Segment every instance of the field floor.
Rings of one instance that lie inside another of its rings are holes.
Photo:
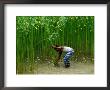
[[[55,67],[53,64],[49,63],[43,63],[35,66],[37,67],[34,71],[35,74],[94,74],[94,64],[89,62],[85,63],[75,62],[71,61],[71,66],[69,68],[65,68],[63,62],[58,63],[61,65],[59,67]]]

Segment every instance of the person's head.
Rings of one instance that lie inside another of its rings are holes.
[[[52,49],[53,48],[59,47],[59,45],[52,45]]]
[[[61,52],[63,49],[61,46],[57,45],[52,45],[52,49],[53,47],[57,52]]]

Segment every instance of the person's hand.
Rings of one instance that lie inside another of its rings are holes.
[[[54,48],[54,45],[50,46],[53,48]]]

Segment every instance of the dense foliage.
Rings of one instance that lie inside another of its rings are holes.
[[[51,47],[52,44],[55,44],[69,46],[73,48],[75,52],[73,58],[70,60],[82,61],[93,60],[94,56],[94,16],[17,16],[16,19],[16,57],[17,73],[22,73],[25,67],[23,65],[27,63],[32,66],[33,66],[33,64],[38,62],[39,61],[46,61],[51,60],[51,61],[55,60],[55,59],[57,55],[56,53]],[[19,68],[22,67],[22,69]],[[31,69],[33,69],[32,67]]]

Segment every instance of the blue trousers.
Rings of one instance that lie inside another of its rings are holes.
[[[69,53],[68,51],[64,57],[64,64],[70,63],[69,62],[70,56],[71,58],[74,52],[73,51],[69,51]]]

